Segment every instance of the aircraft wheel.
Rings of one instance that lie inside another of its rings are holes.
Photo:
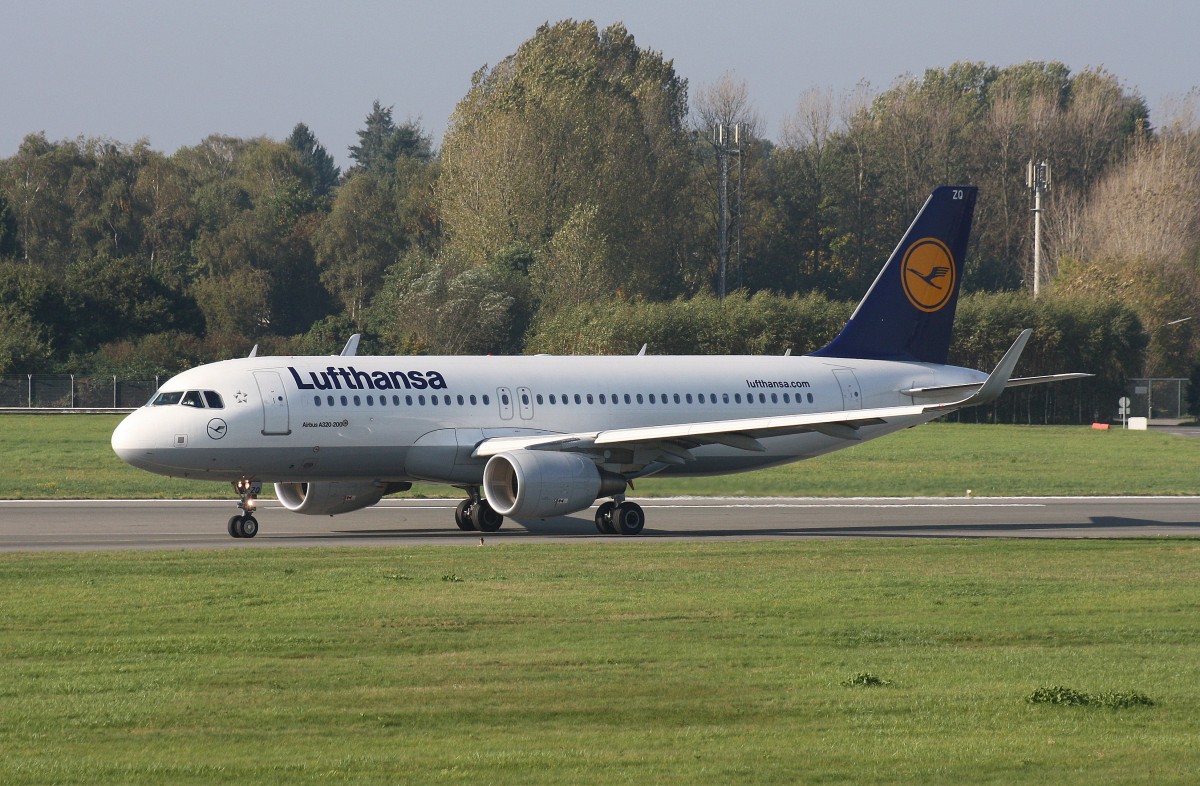
[[[227,530],[229,535],[234,538],[240,538],[244,536],[241,533],[241,523],[242,517],[239,515],[235,515],[230,518],[227,525]]]
[[[503,524],[503,516],[495,512],[486,500],[481,500],[471,508],[470,519],[475,529],[484,532],[497,532]]]
[[[616,507],[615,502],[610,500],[601,504],[598,508],[595,515],[595,523],[598,532],[602,534],[616,534],[616,530],[613,524],[612,516],[614,508]]]
[[[455,510],[454,516],[456,524],[460,530],[469,531],[475,530],[475,526],[472,521],[471,499],[465,499],[459,503]]]
[[[240,528],[241,536],[245,538],[254,538],[258,532],[259,526],[257,521],[253,516],[247,515],[241,518]]]
[[[617,533],[626,536],[637,535],[642,531],[645,523],[645,515],[641,507],[633,502],[626,501],[615,507],[612,516],[612,523]]]

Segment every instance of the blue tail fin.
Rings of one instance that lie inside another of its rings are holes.
[[[934,190],[843,329],[828,345],[812,354],[821,357],[904,360],[942,364],[946,363],[977,191],[975,187],[944,187]]]

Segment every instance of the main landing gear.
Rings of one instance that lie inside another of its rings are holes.
[[[624,496],[620,495],[609,501],[605,501],[598,508],[595,515],[595,522],[597,530],[602,534],[617,534],[629,536],[640,534],[645,524],[645,515],[643,509],[637,503],[625,500]]]
[[[460,529],[466,531],[495,532],[499,530],[503,523],[503,516],[497,513],[486,500],[482,498],[478,487],[468,487],[466,490],[468,494],[468,498],[459,503],[455,510],[455,522]]]
[[[257,535],[259,528],[258,522],[253,515],[257,497],[261,492],[262,486],[261,482],[243,479],[233,483],[233,487],[240,497],[238,508],[243,512],[229,519],[227,528],[230,536],[236,538],[252,538]]]

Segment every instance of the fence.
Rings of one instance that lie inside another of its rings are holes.
[[[0,377],[0,408],[91,409],[131,409],[144,405],[159,387],[159,377],[144,379],[121,379],[116,376],[92,376],[27,374]]]
[[[1185,378],[1148,378],[1130,380],[1129,396],[1131,400],[1130,416],[1141,416],[1153,419],[1181,419],[1187,417],[1189,380]]]

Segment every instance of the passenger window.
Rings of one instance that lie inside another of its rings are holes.
[[[469,401],[472,406],[475,406],[477,403],[477,399],[475,395],[471,394],[469,397]]]
[[[543,398],[542,394],[536,394],[535,396],[535,400],[538,405],[542,405],[543,403]]]
[[[340,396],[340,402],[343,407],[347,406],[348,405],[348,401],[347,396],[344,395]]]
[[[353,401],[355,406],[361,406],[361,400],[359,396],[358,395],[354,395],[353,397]]]
[[[582,402],[580,394],[576,393],[578,394],[574,394],[574,400],[576,404],[581,404]]]
[[[330,396],[327,396],[327,402],[328,406],[334,406],[335,402],[334,398],[332,395],[328,395]]]
[[[759,401],[760,403],[764,403],[766,402],[766,398],[765,393],[759,393]]]
[[[413,399],[411,395],[406,395],[405,397],[405,401],[407,406],[412,406],[413,404]]]
[[[372,395],[368,395],[366,398],[366,402],[368,406],[373,406],[374,404],[374,399]],[[357,401],[356,399],[356,403],[357,405]]]
[[[783,399],[784,403],[790,403],[790,398],[789,394],[785,392],[783,395]]]
[[[702,404],[705,403],[705,395],[702,393],[698,393],[697,396],[698,403]]]
[[[590,393],[586,395],[586,400],[589,405],[595,404],[594,403],[594,401],[593,394]]]
[[[624,393],[624,401],[627,405],[631,403],[631,398],[630,394],[626,393],[625,395]]]
[[[490,405],[490,396],[487,394],[483,394],[482,397],[482,402],[485,406]]]
[[[604,404],[606,404],[606,399],[605,394],[599,394],[599,403],[603,405]]]
[[[419,395],[418,398],[418,403],[420,406],[424,406],[426,402],[425,403],[425,399],[424,395]]]
[[[461,395],[457,395],[457,403],[462,407],[465,403],[464,397],[460,394]]]
[[[435,394],[430,396],[430,401],[431,405],[436,406],[438,405],[438,398]]]
[[[651,393],[648,398],[650,404],[655,404],[655,394]]]
[[[728,393],[724,393],[723,395],[722,393],[722,399],[723,403],[728,404],[730,399],[729,400],[729,395]]]
[[[807,399],[808,403],[813,403],[814,399],[812,393],[811,392],[807,394]]]
[[[180,401],[181,405],[197,408],[203,408],[204,404],[198,391],[187,391]]]
[[[691,393],[687,393],[686,395],[685,393],[685,399],[687,404],[692,404],[693,402],[693,397]]]
[[[447,394],[443,396],[445,406],[450,406],[452,402],[451,396]]]
[[[556,398],[555,394],[549,394],[549,403],[552,405],[556,404]]]
[[[567,394],[562,394],[561,396],[561,400],[564,405],[569,404],[569,400]]]
[[[400,399],[398,395],[393,395],[392,399],[394,407],[395,406],[399,406],[400,404]]]
[[[679,404],[680,402],[680,396],[677,392],[676,394],[673,394],[673,400],[675,404]]]
[[[735,393],[734,396],[735,403],[736,403],[740,404],[742,400],[740,393]]]
[[[529,394],[523,393],[521,395],[521,405],[528,406],[530,402],[528,395]]]
[[[319,407],[320,405],[321,407],[321,399],[319,395],[315,396],[314,397],[314,405]]]
[[[501,399],[502,405],[506,406],[510,405],[510,400],[508,394],[502,394]]]
[[[643,396],[641,393],[637,393],[635,399],[636,397],[636,401],[639,405],[643,403]]]
[[[771,399],[772,403],[778,403],[778,394],[774,393],[771,394]]]
[[[209,409],[210,408],[219,409],[223,408],[223,401],[220,395],[214,391],[204,391],[203,395]]]

